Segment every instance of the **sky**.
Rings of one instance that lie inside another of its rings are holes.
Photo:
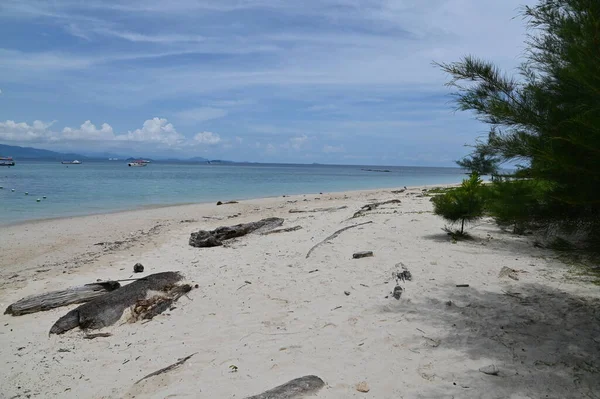
[[[83,153],[106,153],[156,157],[199,157],[257,162],[322,163],[384,165],[451,166],[470,151],[465,145],[487,134],[488,128],[466,112],[455,112],[445,74],[433,62],[452,62],[470,54],[489,60],[513,74],[523,55],[525,28],[519,9],[534,0],[214,0],[1,0],[0,5],[0,143]]]

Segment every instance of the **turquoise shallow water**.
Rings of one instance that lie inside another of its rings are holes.
[[[21,161],[14,168],[0,167],[0,225],[37,219],[82,215],[132,209],[149,206],[207,202],[222,200],[244,199],[294,194],[311,193],[460,182],[464,176],[464,172],[456,168],[335,166],[331,165],[302,165],[252,164],[230,165],[178,164],[155,163],[143,168],[130,168],[123,162],[87,162],[80,165],[63,165],[57,162],[33,162]],[[388,169],[389,173],[364,171],[363,168]],[[48,197],[38,202],[44,196]]]

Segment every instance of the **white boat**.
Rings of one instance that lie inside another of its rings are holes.
[[[136,161],[129,162],[128,165],[130,167],[146,167],[149,162],[144,160],[134,160]]]
[[[72,160],[74,161],[61,161],[61,164],[80,164],[83,162],[76,160]]]
[[[15,162],[12,157],[0,157],[0,166],[15,166]]]

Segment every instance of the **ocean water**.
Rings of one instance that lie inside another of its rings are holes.
[[[122,161],[86,162],[80,165],[63,165],[58,162],[21,161],[14,167],[0,167],[0,224],[9,224],[31,220],[99,213],[140,208],[150,206],[223,201],[307,193],[313,193],[433,184],[456,183],[464,179],[464,171],[453,168],[310,165],[268,164],[249,164],[221,165],[153,163],[143,168],[129,167]],[[362,169],[388,169],[390,173],[367,171]]]

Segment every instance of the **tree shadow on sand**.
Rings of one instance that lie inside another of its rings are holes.
[[[538,284],[521,284],[504,293],[479,291],[472,288],[456,288],[447,293],[446,298],[429,298],[418,303],[406,303],[404,310],[414,316],[413,320],[422,323],[424,330],[428,324],[443,334],[434,337],[440,344],[429,351],[444,351],[436,356],[429,373],[431,384],[424,390],[419,390],[418,398],[600,398],[600,300],[583,298]],[[499,370],[498,376],[484,374],[477,369],[488,364],[495,364]]]

